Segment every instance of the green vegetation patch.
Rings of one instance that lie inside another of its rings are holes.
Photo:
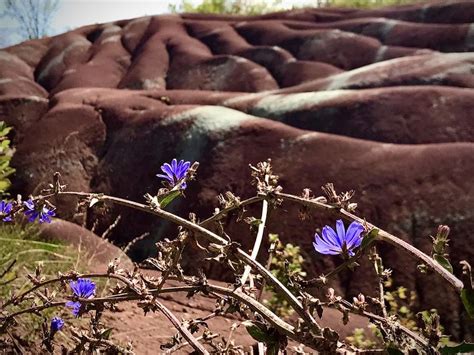
[[[71,270],[84,271],[85,259],[76,247],[63,244],[58,241],[45,241],[41,239],[38,226],[34,224],[23,225],[19,224],[2,224],[0,228],[0,275],[9,269],[0,280],[0,300],[7,300],[11,295],[22,293],[33,285],[27,275],[35,276],[35,269],[40,268],[42,278],[54,278],[60,272]],[[41,317],[29,313],[20,316],[16,331],[22,334],[38,335],[43,322],[58,314],[71,318],[69,309],[50,309],[43,311]],[[21,307],[32,306],[31,302],[24,302]]]

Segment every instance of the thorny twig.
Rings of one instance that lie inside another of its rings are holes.
[[[272,263],[272,259],[275,252],[276,246],[276,242],[273,242],[270,246],[268,252],[268,256],[267,263],[265,267],[269,270]],[[257,300],[260,301],[262,297],[266,285],[266,281],[267,280],[263,279],[258,292],[257,296]]]
[[[421,261],[430,267],[434,271],[447,281],[459,294],[464,286],[462,281],[448,271],[433,259],[424,253],[403,240],[376,226],[367,222],[363,219],[348,211],[313,199],[308,199],[293,195],[280,192],[274,192],[275,196],[282,199],[298,203],[306,206],[325,210],[339,215],[345,219],[351,221],[356,221],[366,226],[370,229],[376,228],[379,232],[377,238],[378,240],[385,241],[398,248],[405,250],[413,257]],[[224,215],[244,205],[250,205],[269,197],[258,195],[241,202],[239,206],[230,207],[216,215],[204,221],[199,225],[203,226],[222,217]]]
[[[187,341],[180,343],[171,348],[166,351],[166,354],[170,354],[174,353],[184,347],[190,345]],[[208,335],[202,335],[198,337],[194,338],[198,341],[205,340],[210,340],[218,337],[220,335],[218,334],[212,334]]]
[[[203,221],[199,223],[200,226],[205,227],[210,225],[214,222],[216,222],[223,218],[229,213],[235,210],[240,208],[244,208],[245,206],[249,205],[265,200],[265,196],[261,195],[258,195],[245,200],[241,201],[236,205],[228,207],[219,211],[219,212]]]
[[[101,194],[78,192],[59,192],[57,196],[74,196],[112,202],[118,204],[146,212],[163,218],[199,234],[207,239],[211,242],[223,246],[228,246],[229,242],[223,238],[199,225],[161,209],[153,209],[146,205],[139,203],[119,198]],[[240,260],[249,265],[266,279],[268,283],[274,287],[275,291],[281,294],[295,310],[317,333],[321,333],[321,328],[313,317],[303,307],[300,301],[268,270],[264,268],[261,264],[252,258],[240,248],[235,248],[234,252],[236,257]]]
[[[108,237],[112,231],[116,228],[121,219],[121,215],[118,215],[117,217],[112,224],[110,224],[108,228],[102,233],[101,238],[107,240],[108,240]]]
[[[162,293],[198,291],[204,288],[206,291],[210,291],[239,300],[247,306],[253,311],[258,313],[276,329],[281,333],[296,341],[311,347],[315,347],[314,341],[323,339],[316,337],[313,341],[303,338],[295,332],[295,328],[284,321],[255,299],[238,290],[210,284],[209,283],[204,286],[185,286],[164,288],[160,290],[154,289],[149,289],[148,294],[154,296]],[[118,302],[143,299],[135,292],[126,292],[106,297],[85,299],[79,297],[78,301],[85,304],[114,303]],[[14,318],[20,315],[28,313],[35,313],[53,307],[61,307],[65,305],[67,301],[58,301],[56,302],[49,302],[45,304],[21,310],[1,318],[4,324],[9,322]],[[79,277],[100,277],[107,278],[113,276],[110,274],[84,274]],[[54,282],[64,281],[64,278],[56,278],[44,282],[43,284],[50,284]],[[187,282],[192,282],[193,278],[186,278]],[[70,279],[76,278],[69,275]],[[159,310],[163,309],[158,305]]]
[[[155,298],[154,303],[166,317],[181,334],[186,341],[200,354],[209,355],[209,353],[190,332],[187,328],[183,326],[179,320],[176,317],[169,309],[156,299]]]
[[[304,280],[298,282],[302,285],[306,287],[316,285],[324,284],[331,278],[336,275],[340,272],[356,262],[364,255],[364,250],[359,249],[356,254],[352,257],[346,260],[335,268],[326,274],[309,280]]]

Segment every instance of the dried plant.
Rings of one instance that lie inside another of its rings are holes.
[[[232,335],[239,326],[244,326],[259,348],[269,354],[276,354],[292,346],[294,353],[303,353],[307,349],[325,354],[365,352],[356,346],[371,347],[373,352],[443,354],[472,351],[474,344],[447,345],[443,343],[439,316],[434,312],[417,315],[416,326],[401,321],[399,299],[407,299],[405,290],[398,289],[398,300],[393,296],[395,291],[386,291],[387,282],[396,275],[386,268],[376,249],[377,244],[388,243],[417,259],[425,271],[429,269],[440,275],[445,282],[459,294],[468,313],[474,313],[474,300],[470,265],[463,261],[463,281],[453,273],[446,247],[449,229],[442,225],[433,239],[433,255],[429,256],[401,239],[377,227],[354,214],[357,204],[353,201],[354,191],[338,193],[331,183],[323,187],[324,196],[314,197],[309,189],[304,189],[301,196],[284,193],[269,160],[250,167],[257,194],[249,199],[243,199],[227,191],[218,197],[220,205],[212,216],[200,222],[194,213],[185,219],[164,209],[175,199],[182,198],[188,185],[196,176],[198,164],[175,160],[162,166],[164,185],[155,195],[146,194],[144,204],[98,193],[66,191],[59,174],[55,174],[53,183],[38,196],[30,196],[27,200],[1,201],[0,217],[6,223],[13,223],[23,215],[32,223],[49,223],[56,213],[51,201],[71,197],[79,198],[82,205],[93,208],[103,202],[114,203],[162,218],[180,226],[176,238],[159,242],[156,246],[156,257],[147,259],[147,264],[158,270],[161,276],[154,278],[142,274],[140,269],[123,270],[113,260],[105,273],[82,273],[77,270],[66,270],[55,277],[46,277],[40,267],[28,274],[26,286],[16,289],[0,302],[0,348],[20,352],[25,343],[16,329],[25,315],[41,316],[52,309],[69,309],[77,321],[90,317],[87,329],[75,329],[73,321],[65,322],[57,315],[43,324],[41,348],[49,353],[60,347],[62,352],[84,352],[133,353],[132,347],[115,344],[111,339],[111,329],[101,322],[104,311],[115,312],[117,303],[134,300],[145,314],[161,312],[178,331],[162,349],[170,353],[191,346],[197,354],[244,354],[243,347],[235,342]],[[298,245],[283,245],[271,234],[268,263],[264,266],[256,260],[261,246],[269,210],[279,208],[283,200],[299,204],[302,218],[314,209],[337,217],[333,226],[323,226],[321,233],[313,236],[315,253],[342,257],[343,261],[334,271],[306,280]],[[345,268],[357,273],[358,261],[367,257],[374,265],[378,287],[375,298],[360,294],[351,301],[338,294],[330,285],[330,279]],[[355,334],[357,341],[347,342],[334,330],[321,326],[318,320],[327,307],[341,311],[341,322],[347,323],[351,313],[365,316],[376,328],[381,340],[379,349],[373,349],[375,344],[364,342],[359,333]],[[233,272],[236,281],[227,287],[210,282],[201,270],[197,276],[186,276],[181,265],[183,251],[191,242],[205,252],[208,260],[216,260]],[[186,292],[188,297],[211,295],[217,300],[214,312],[208,318],[179,320],[161,301],[160,293]],[[221,221],[231,215],[236,216],[237,222],[248,223],[256,241],[250,254],[244,251],[225,230]],[[234,312],[240,320],[232,324],[228,338],[212,332],[206,320]],[[245,207],[253,204],[262,204],[261,218],[241,218]],[[70,328],[74,343],[72,347],[57,341],[56,334]],[[13,255],[11,260],[0,268],[0,286],[15,262]],[[107,280],[114,285],[97,293],[100,280]],[[309,291],[317,287],[326,297],[320,300]],[[168,280],[178,281],[179,286],[169,286]],[[271,293],[270,298],[261,294],[264,288]],[[275,306],[275,302],[280,302],[285,311]],[[293,312],[294,318],[284,317]],[[215,225],[219,233],[213,232]]]

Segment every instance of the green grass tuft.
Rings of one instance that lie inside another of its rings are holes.
[[[34,274],[37,266],[41,266],[41,276],[47,279],[54,278],[60,272],[64,273],[73,269],[81,272],[85,271],[86,260],[76,247],[64,244],[58,241],[42,241],[37,224],[31,224],[23,225],[2,223],[0,227],[0,275],[5,271],[14,259],[16,262],[12,269],[0,279],[0,299],[6,300],[13,294],[18,294],[30,288],[32,284],[25,275]],[[41,326],[43,322],[49,323],[50,319],[57,315],[63,317],[67,323],[78,326],[80,322],[72,317],[71,312],[65,308],[59,309],[50,309],[43,311],[41,316],[29,314],[23,315],[17,318],[17,326],[15,326],[15,332],[22,335],[23,339],[30,341],[36,340],[41,334]],[[24,301],[17,307],[9,307],[10,311],[22,309],[32,305],[31,301]],[[58,334],[59,337],[67,337],[67,333]],[[54,285],[50,289],[57,290],[59,285]],[[66,338],[62,339],[67,342]]]

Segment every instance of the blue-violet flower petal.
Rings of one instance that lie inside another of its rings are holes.
[[[332,227],[328,226],[323,227],[320,237],[316,232],[313,244],[316,251],[322,254],[331,255],[343,254],[347,253],[350,257],[354,255],[354,249],[360,246],[362,241],[361,235],[364,231],[364,227],[356,221],[352,222],[346,231],[342,220],[336,220],[336,232]]]

